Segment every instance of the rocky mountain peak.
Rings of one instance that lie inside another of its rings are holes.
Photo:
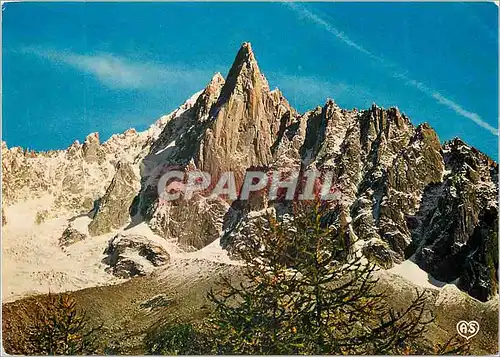
[[[196,166],[215,175],[225,171],[234,171],[238,181],[241,180],[246,169],[253,166],[268,166],[272,160],[271,147],[278,130],[281,118],[287,112],[292,110],[280,92],[270,91],[267,81],[261,73],[250,44],[245,42],[241,47],[228,74],[217,101],[211,109],[211,117],[209,126],[204,133],[196,159]]]
[[[225,83],[224,78],[220,72],[217,72],[212,78],[208,84],[202,92],[195,103],[196,113],[195,117],[200,121],[205,121],[208,117],[210,113],[212,106],[216,103],[219,98],[220,93]]]
[[[86,161],[90,163],[100,161],[103,157],[101,148],[100,143],[99,134],[96,132],[88,135],[85,140],[82,148],[84,157]]]
[[[217,72],[212,78],[207,86],[204,91],[204,92],[208,92],[213,93],[215,89],[215,91],[219,92],[225,82],[225,80],[223,76],[220,72]]]
[[[260,71],[257,61],[251,47],[251,43],[245,42],[241,46],[229,71],[226,80],[226,84],[221,93],[221,99],[224,100],[228,98],[234,92],[241,94],[247,91],[257,90],[259,91],[263,89],[269,91],[269,86],[265,78]]]

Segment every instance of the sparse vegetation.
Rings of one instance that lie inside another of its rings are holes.
[[[65,294],[54,295],[50,294],[45,304],[38,303],[38,308],[32,319],[31,323],[28,327],[27,336],[27,340],[24,346],[20,346],[21,350],[20,353],[28,355],[61,355],[92,354],[97,353],[96,334],[100,329],[100,326],[92,327],[88,326],[88,320],[85,312],[78,311],[75,300],[69,296]]]
[[[294,219],[281,223],[271,216],[267,216],[267,223],[252,236],[247,238],[254,247],[241,253],[246,265],[244,282],[236,285],[229,276],[223,278],[220,289],[209,293],[209,299],[215,304],[215,311],[201,326],[181,325],[169,325],[147,338],[148,352],[156,354],[341,354],[389,354],[458,353],[465,350],[464,345],[454,340],[435,348],[426,346],[421,337],[426,328],[434,319],[427,307],[424,292],[419,292],[416,299],[408,304],[405,308],[397,311],[389,306],[383,294],[375,292],[376,281],[373,277],[373,266],[362,261],[353,251],[347,232],[330,227],[323,218],[322,207],[317,204],[310,208],[295,212]]]
[[[207,353],[210,349],[206,342],[203,334],[191,324],[171,324],[151,332],[147,335],[146,342],[146,353],[157,355],[195,355]]]

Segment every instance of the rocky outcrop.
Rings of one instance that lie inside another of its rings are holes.
[[[165,188],[158,188],[159,180],[164,173],[172,169],[183,171],[197,170],[193,161],[200,144],[200,139],[211,119],[211,109],[218,99],[221,90],[224,84],[224,78],[217,72],[203,91],[198,94],[191,107],[179,111],[165,127],[157,139],[152,145],[148,154],[141,163],[141,190],[134,204],[134,212],[147,219],[151,228],[158,234],[166,238],[174,238],[187,248],[200,248],[216,239],[220,231],[219,222],[222,218],[224,211],[213,205],[208,205],[209,210],[203,202],[177,200],[176,202],[162,201],[157,193]]]
[[[128,278],[136,276],[143,276],[150,272],[155,267],[162,266],[168,264],[170,260],[169,254],[158,244],[141,235],[127,235],[119,234],[109,241],[108,246],[104,252],[108,256],[102,261],[109,266],[106,270],[109,273],[121,278]]]
[[[183,247],[190,248],[201,249],[217,239],[221,235],[223,224],[223,218],[228,209],[228,204],[221,200],[209,200],[198,195],[191,200],[178,200],[174,202],[162,202],[155,212],[156,212],[149,224],[152,229],[160,235],[168,239],[175,238]]]
[[[66,247],[77,242],[87,239],[87,235],[78,231],[78,230],[70,226],[69,226],[63,231],[62,235],[59,239],[59,245],[62,247]]]
[[[92,133],[87,136],[82,147],[83,157],[87,163],[97,162],[101,162],[104,158],[104,154],[101,148],[99,137],[98,133]]]
[[[304,165],[308,165],[315,161],[316,166],[321,166],[331,164],[333,159],[340,151],[340,147],[348,129],[352,124],[356,117],[338,107],[332,99],[329,99],[324,106],[306,114],[307,128],[303,144],[300,149],[302,158]]]
[[[394,258],[389,247],[387,243],[381,240],[376,240],[376,239],[368,242],[363,246],[361,251],[366,258],[372,263],[376,265],[385,269],[389,269],[393,267]]]
[[[6,144],[2,141],[2,204],[7,205],[29,196],[38,196],[49,189],[52,176],[49,168],[50,164],[46,163],[40,165],[36,165],[36,159],[31,157],[29,153],[21,148],[15,147],[9,149]]]
[[[97,211],[88,227],[90,235],[95,236],[110,232],[114,229],[118,229],[130,221],[130,207],[140,187],[138,178],[131,164],[126,162],[120,162],[117,166],[116,172],[105,194],[99,203]]]
[[[423,198],[420,214],[416,216],[418,225],[414,231],[415,240],[419,245],[416,256],[419,265],[438,279],[449,282],[456,282],[459,287],[475,297],[484,301],[497,293],[498,259],[498,243],[497,228],[498,222],[497,185],[498,165],[487,157],[456,138],[443,146],[444,158],[447,171],[443,182],[430,188]]]
[[[77,139],[74,143],[69,146],[67,150],[65,155],[68,160],[72,160],[81,159],[83,155],[82,150],[82,146]]]

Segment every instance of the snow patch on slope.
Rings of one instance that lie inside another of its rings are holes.
[[[78,290],[84,288],[122,283],[124,280],[105,272],[106,264],[102,262],[105,257],[104,251],[113,237],[120,232],[125,235],[141,235],[161,246],[170,254],[172,266],[197,261],[206,264],[216,264],[239,265],[239,262],[230,260],[226,251],[221,248],[219,239],[199,251],[189,252],[182,249],[174,239],[167,240],[155,234],[145,222],[139,224],[129,229],[94,237],[88,237],[88,225],[92,219],[85,215],[75,217],[69,214],[47,219],[39,224],[36,223],[36,213],[51,206],[53,199],[49,194],[41,198],[18,203],[4,208],[9,219],[2,231],[3,254],[2,259],[2,303],[9,302],[29,295]],[[59,246],[59,239],[64,231],[69,225],[74,229],[87,235],[86,239],[64,247]],[[162,270],[166,267],[158,267],[150,270]],[[135,255],[133,260],[144,258]],[[181,268],[178,273],[184,274]]]
[[[394,266],[386,271],[388,273],[398,275],[408,280],[414,284],[425,288],[436,289],[453,286],[457,289],[455,285],[440,281],[434,278],[428,273],[426,272],[417,265],[411,257],[401,263]]]
[[[64,250],[59,246],[59,240],[71,216],[61,217],[48,220],[39,224],[35,222],[36,213],[42,207],[48,207],[51,197],[46,196],[42,198],[16,204],[5,209],[9,217],[8,223],[3,227],[2,242],[3,249],[2,260],[2,302],[12,301],[30,294],[76,290],[93,286],[107,285],[119,283],[121,281],[104,271],[105,266],[101,261],[103,257],[103,248],[107,243],[109,236],[101,236],[75,243]]]

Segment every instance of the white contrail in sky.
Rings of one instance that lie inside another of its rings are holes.
[[[498,130],[482,119],[477,113],[466,110],[462,106],[422,83],[408,77],[404,74],[397,71],[393,71],[393,76],[404,81],[405,84],[411,86],[428,96],[432,98],[438,103],[455,112],[455,113],[472,121],[481,127],[487,130],[494,135],[498,136]],[[294,11],[301,17],[309,20],[315,23],[347,45],[366,55],[372,59],[378,62],[386,68],[390,68],[395,66],[381,57],[376,55],[351,39],[344,33],[330,24],[329,23],[301,5],[289,2],[282,3]]]
[[[335,36],[340,40],[349,46],[365,54],[370,57],[379,61],[383,60],[350,39],[341,31],[334,27],[324,20],[315,14],[303,7],[294,3],[290,2],[284,2],[283,4],[294,10],[298,15],[307,19],[323,27],[327,31]]]
[[[433,98],[440,104],[445,106],[452,110],[456,113],[462,116],[471,120],[481,127],[489,131],[494,135],[498,135],[498,130],[483,120],[481,118],[478,114],[468,111],[455,102],[445,97],[438,92],[433,90],[422,83],[409,78],[402,74],[397,73],[393,76],[402,80],[407,84],[417,89],[428,96]]]

